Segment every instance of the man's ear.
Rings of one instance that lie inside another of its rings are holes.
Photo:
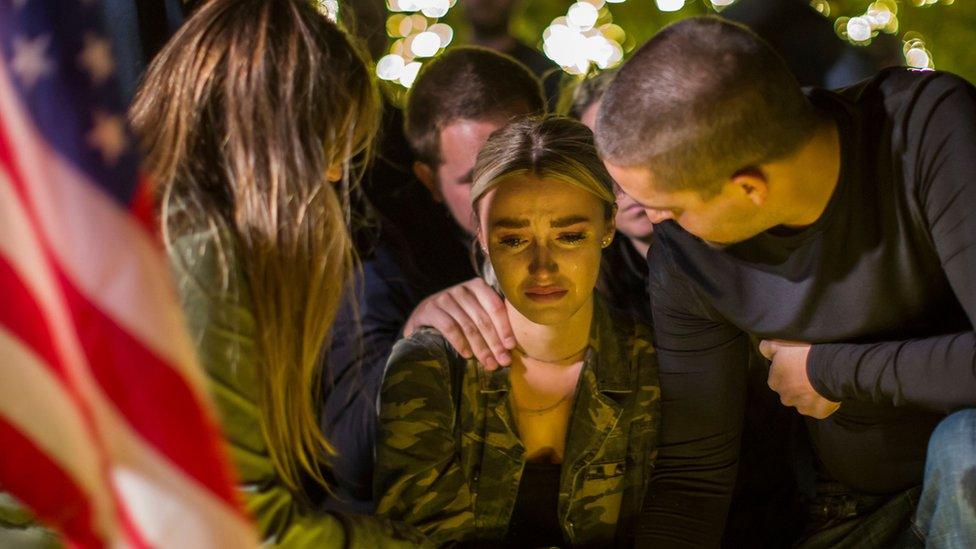
[[[439,202],[443,202],[443,197],[437,184],[435,171],[431,166],[424,162],[419,161],[415,161],[412,166],[414,174],[421,183],[428,189],[435,201]]]
[[[764,170],[760,167],[748,167],[740,170],[734,173],[728,182],[733,188],[734,192],[740,192],[757,206],[762,206],[765,202],[768,196],[768,179]]]

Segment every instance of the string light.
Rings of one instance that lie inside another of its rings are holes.
[[[566,19],[570,27],[582,31],[588,30],[592,28],[596,22],[598,17],[598,11],[593,5],[585,2],[576,2],[570,6],[567,12]]]
[[[903,44],[903,51],[907,66],[920,70],[930,70],[935,68],[931,54],[926,47],[924,39],[920,33],[916,32],[909,32],[905,34]]]
[[[681,10],[684,6],[684,0],[656,0],[656,4],[659,10],[666,12],[673,12]]]
[[[438,22],[439,18],[446,16],[457,0],[387,0],[387,8],[391,12],[386,21],[387,35],[394,39],[388,53],[378,61],[375,69],[378,77],[383,80],[396,82],[408,89],[413,83],[422,65],[421,59],[435,57],[453,41],[454,30],[447,23]]]
[[[543,52],[566,72],[578,75],[584,74],[595,68],[602,70],[614,67],[622,61],[625,51],[630,52],[636,45],[636,37],[627,35],[619,25],[613,23],[610,6],[627,0],[578,0],[569,6],[565,15],[555,18],[543,33]],[[378,61],[376,71],[378,78],[410,87],[424,60],[437,56],[453,41],[454,31],[448,24],[438,21],[456,5],[457,0],[386,0],[389,13],[386,26],[387,33],[393,40],[389,53]],[[843,39],[857,46],[866,46],[880,33],[897,34],[899,26],[897,0],[875,0],[859,15],[834,18],[835,32]],[[921,36],[916,33],[907,33],[903,39],[903,52],[906,65],[918,69],[934,69],[933,57]],[[663,12],[677,12],[690,6],[687,0],[655,0],[656,7]],[[824,17],[829,17],[839,2],[828,0],[808,0],[810,6]],[[953,4],[955,0],[909,0],[912,5],[923,8],[939,4],[947,6]],[[705,5],[719,11],[733,4],[736,0],[703,0]],[[338,5],[337,0],[315,0],[322,10],[333,15]]]
[[[414,61],[405,65],[399,77],[400,84],[407,88],[411,87],[416,78],[421,67],[421,62]]]
[[[378,77],[383,80],[391,81],[395,81],[399,79],[405,66],[404,59],[401,55],[395,54],[389,54],[384,56],[377,62],[376,71]]]
[[[826,0],[811,0],[810,5],[818,12],[825,17],[829,17],[831,12],[830,3]]]
[[[871,39],[880,32],[891,34],[896,33],[898,28],[897,5],[893,0],[879,0],[872,3],[862,15],[853,17],[840,17],[835,22],[835,29],[841,37],[856,45],[866,45],[870,43]]]
[[[546,55],[568,73],[578,75],[586,74],[594,66],[601,70],[613,67],[623,60],[623,48],[621,44],[627,38],[622,28],[612,23],[612,16],[606,3],[617,3],[613,0],[582,0],[573,4],[569,7],[565,16],[556,17],[543,33],[543,50]]]

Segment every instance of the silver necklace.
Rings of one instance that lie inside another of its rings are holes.
[[[573,388],[553,404],[538,408],[525,407],[515,404],[516,409],[520,412],[531,415],[542,415],[555,409],[562,404],[568,399],[575,394],[576,388],[576,383]],[[523,356],[539,362],[550,363],[558,363],[563,362],[580,354],[588,348],[588,342],[587,345],[571,354],[555,360],[544,360],[530,356],[519,344],[513,349],[519,352]]]
[[[523,407],[516,404],[516,409],[520,412],[531,415],[541,415],[546,413],[555,409],[575,394],[575,386],[574,389],[565,394],[557,401],[551,405],[539,408],[535,408]]]
[[[588,348],[589,344],[587,343],[584,347],[564,357],[552,360],[548,360],[534,357],[528,354],[520,344],[517,344],[514,350],[518,352],[523,356],[538,362],[549,363],[553,364],[563,362],[580,354]]]

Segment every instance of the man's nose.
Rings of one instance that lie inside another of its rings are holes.
[[[650,221],[655,224],[665,221],[669,219],[673,219],[673,213],[669,210],[661,210],[649,208],[645,208],[645,212]]]

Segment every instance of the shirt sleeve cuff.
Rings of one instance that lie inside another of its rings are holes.
[[[816,344],[811,346],[807,359],[806,369],[808,378],[815,391],[823,397],[831,401],[838,402],[843,400],[842,395],[833,391],[830,386],[829,382],[832,378],[830,368],[833,362],[831,353],[828,345],[824,344]]]

